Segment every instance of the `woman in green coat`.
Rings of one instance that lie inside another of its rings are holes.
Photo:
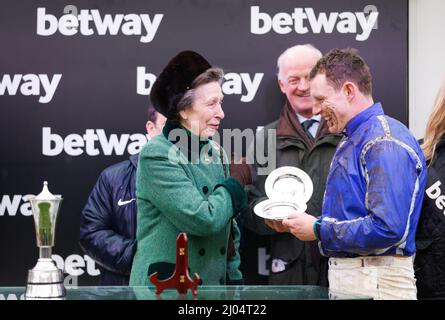
[[[158,77],[151,90],[151,100],[154,107],[168,119],[162,134],[150,140],[143,148],[140,154],[136,182],[137,208],[137,249],[134,259],[130,279],[130,286],[149,286],[149,275],[157,271],[160,280],[170,277],[174,272],[176,256],[176,239],[180,232],[187,233],[190,274],[199,273],[202,285],[221,285],[242,282],[242,276],[239,270],[240,260],[238,250],[240,234],[234,219],[235,215],[248,204],[243,187],[236,179],[229,177],[227,157],[222,149],[210,139],[217,131],[224,114],[221,104],[223,97],[221,86],[223,75],[222,69],[212,67],[203,57],[191,50],[180,53],[171,60]]]

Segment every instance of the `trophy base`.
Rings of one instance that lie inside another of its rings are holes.
[[[29,270],[28,279],[25,296],[26,300],[35,299],[63,299],[66,295],[66,291],[63,282],[64,280],[62,272],[56,266],[52,259],[44,259],[40,258],[35,267],[31,270]]]
[[[55,283],[53,284],[28,284],[26,289],[25,298],[27,300],[65,300],[66,295],[65,289],[63,283]]]

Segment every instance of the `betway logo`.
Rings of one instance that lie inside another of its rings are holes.
[[[25,300],[24,293],[19,295],[20,294],[12,293],[3,293],[1,294],[0,295],[0,301],[11,300]]]
[[[355,38],[358,42],[367,40],[377,20],[379,13],[378,11],[372,11],[367,18],[364,12],[331,12],[328,14],[325,12],[319,12],[317,16],[312,8],[294,8],[294,12],[290,14],[285,12],[279,12],[272,17],[268,13],[260,12],[260,6],[251,6],[251,24],[250,31],[254,34],[267,34],[271,29],[278,34],[287,34],[293,31],[299,34],[305,34],[309,32],[309,28],[315,34],[323,32],[326,33],[333,33],[334,27],[340,33],[348,33],[357,34]],[[357,22],[361,29],[357,29]]]
[[[255,73],[252,78],[248,73],[228,73],[224,75],[225,81],[222,86],[223,93],[227,95],[241,95],[240,102],[249,102],[254,99],[264,74],[265,73]],[[149,95],[151,91],[152,86],[156,79],[155,75],[151,73],[147,73],[145,67],[139,66],[137,69],[137,93],[140,95]]]
[[[0,206],[0,216],[3,216],[7,214],[10,216],[15,216],[19,212],[24,216],[31,216],[32,214],[31,206],[29,200],[36,196],[32,194],[21,195],[17,194],[12,196],[8,195],[3,195],[1,199]]]
[[[14,195],[2,195],[0,202],[0,217],[7,215],[11,216],[15,216],[19,213],[24,216],[31,216],[32,212],[31,205],[29,201],[31,199],[36,195],[30,194],[23,195],[19,194]]]
[[[111,35],[117,35],[120,30],[122,34],[130,36],[133,35],[140,35],[140,42],[145,43],[151,42],[154,38],[164,14],[155,14],[152,20],[148,14],[105,14],[102,18],[98,9],[86,10],[81,10],[77,16],[72,14],[64,14],[58,19],[54,15],[46,13],[46,8],[41,7],[37,9],[37,34],[43,36],[50,36],[59,31],[62,35],[69,36],[79,33],[85,36],[90,36],[96,33],[100,36],[106,35],[108,33]],[[92,28],[90,27],[90,21]]]
[[[68,255],[65,259],[59,255],[53,253],[52,258],[55,262],[57,267],[64,272],[72,276],[80,276],[86,273],[91,276],[96,276],[100,275],[100,270],[96,268],[95,262],[92,258],[87,255],[81,256],[76,254]]]
[[[430,199],[435,200],[435,204],[438,209],[440,210],[444,210],[443,213],[445,216],[445,195],[442,195],[442,192],[440,186],[441,186],[441,182],[442,181],[438,180],[425,191],[427,195]]]
[[[78,288],[78,277],[83,275],[86,273],[91,276],[96,276],[100,275],[100,270],[96,268],[95,262],[92,258],[87,255],[81,256],[76,254],[68,255],[65,259],[59,255],[53,253],[52,258],[56,265],[63,273],[68,274],[64,278],[64,285],[67,289],[72,287],[73,288]],[[5,300],[25,300],[24,294],[10,293],[0,293],[0,301]]]
[[[270,270],[268,268],[268,261],[270,258],[270,256],[267,252],[266,248],[260,247],[258,249],[258,274],[262,275],[267,276],[270,274]]]
[[[90,156],[97,156],[101,154],[106,155],[123,155],[126,150],[131,155],[138,153],[148,140],[148,136],[143,134],[120,134],[122,135],[113,134],[107,135],[103,129],[86,129],[84,135],[76,134],[69,134],[64,138],[56,133],[52,133],[50,127],[42,127],[42,154],[46,156],[56,156],[64,152],[71,156],[79,156],[85,153]]]
[[[0,95],[8,95],[15,96],[19,90],[22,95],[27,96],[33,95],[40,96],[38,101],[41,103],[47,103],[51,101],[63,74],[53,74],[52,79],[46,74],[24,74],[26,75],[18,74],[12,75],[8,74],[4,74],[0,81]]]

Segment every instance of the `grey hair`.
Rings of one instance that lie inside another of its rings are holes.
[[[177,120],[179,120],[179,111],[185,110],[192,106],[194,99],[194,93],[196,88],[202,85],[207,84],[213,82],[218,82],[221,86],[224,79],[224,73],[222,69],[216,67],[208,69],[203,73],[198,76],[192,83],[190,89],[185,92],[185,93],[178,103],[177,108]]]
[[[316,47],[311,44],[305,44],[301,45],[296,45],[288,48],[278,57],[277,62],[277,75],[278,79],[282,80],[280,77],[280,70],[284,59],[289,56],[294,56],[304,50],[308,51],[312,51],[314,55],[315,55],[319,58],[318,59],[322,58],[323,54]]]

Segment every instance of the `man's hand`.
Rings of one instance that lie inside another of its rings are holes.
[[[282,224],[282,220],[271,220],[265,219],[265,224],[272,229],[277,232],[290,232],[289,228],[287,227]]]
[[[287,228],[287,231],[291,233],[300,240],[305,241],[311,241],[316,239],[313,229],[314,224],[317,219],[313,216],[306,213],[294,213],[290,215],[289,214],[288,218],[282,220],[282,224],[283,228]]]

